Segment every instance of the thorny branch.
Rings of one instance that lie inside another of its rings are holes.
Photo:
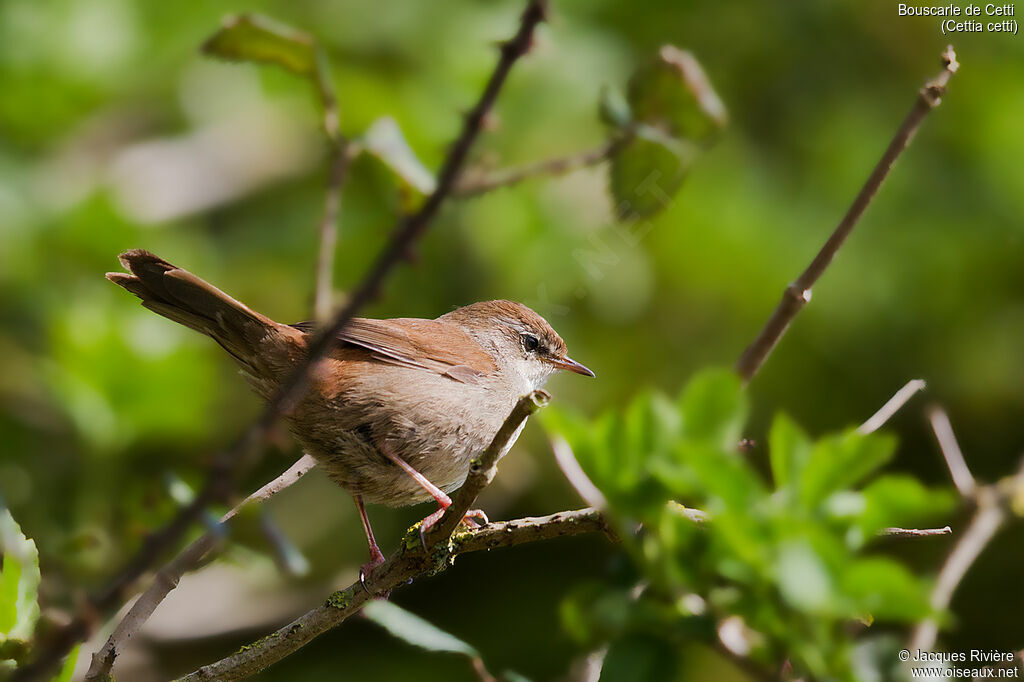
[[[445,200],[450,196],[472,146],[482,130],[485,117],[492,108],[513,65],[530,50],[535,27],[546,17],[546,0],[530,0],[521,18],[519,29],[513,38],[502,44],[498,61],[477,102],[465,117],[460,133],[450,148],[438,175],[437,185],[417,211],[399,220],[389,241],[344,305],[310,342],[306,355],[284,380],[259,417],[232,446],[218,455],[211,465],[206,483],[190,504],[182,509],[167,525],[147,538],[134,556],[102,592],[89,598],[80,613],[67,625],[56,632],[33,662],[17,670],[13,678],[19,682],[44,679],[70,651],[75,644],[87,638],[96,624],[125,601],[137,580],[156,563],[166,550],[177,543],[185,532],[212,503],[224,500],[230,495],[234,480],[252,458],[252,452],[264,439],[281,414],[300,397],[307,386],[307,377],[313,366],[333,348],[338,335],[361,308],[377,297],[386,279],[395,267],[410,258],[414,245],[423,235]]]
[[[811,300],[811,289],[825,271],[862,216],[899,156],[908,145],[927,115],[940,104],[949,80],[959,67],[953,47],[948,46],[942,56],[944,67],[942,72],[920,90],[913,105],[872,172],[843,218],[810,264],[797,279],[785,288],[782,299],[757,337],[746,349],[736,363],[735,370],[746,383],[750,381],[781,338],[796,315]]]

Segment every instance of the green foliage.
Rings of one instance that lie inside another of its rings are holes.
[[[612,160],[609,172],[609,184],[619,219],[634,219],[652,216],[668,206],[703,147],[710,145],[727,123],[726,108],[711,85],[698,61],[688,52],[666,45],[660,49],[657,58],[637,69],[630,79],[625,99],[617,90],[605,87],[599,101],[599,117],[626,140]]]
[[[38,590],[41,577],[37,550],[34,542],[25,536],[7,509],[0,509],[0,588],[0,665],[5,660],[22,658],[27,651],[27,647],[39,616]]]
[[[274,64],[300,75],[313,77],[317,68],[316,43],[310,35],[279,23],[261,15],[244,14],[227,17],[222,28],[204,43],[203,49],[206,53],[223,59]]]
[[[374,122],[367,130],[360,140],[362,148],[372,156],[378,159],[400,179],[406,187],[411,187],[423,195],[432,192],[436,183],[432,173],[421,162],[405,138],[396,121],[390,117],[383,117]]]
[[[666,643],[695,639],[713,644],[718,624],[730,617],[740,617],[753,658],[771,670],[788,657],[799,672],[817,679],[853,679],[851,621],[907,623],[929,614],[927,585],[896,560],[867,552],[869,543],[881,528],[922,520],[948,511],[955,500],[945,491],[932,491],[905,476],[880,476],[862,486],[893,456],[896,441],[888,435],[863,435],[852,429],[811,441],[789,417],[778,415],[767,440],[773,485],[766,484],[756,461],[738,448],[747,413],[746,398],[735,375],[723,370],[699,373],[674,401],[655,392],[641,393],[621,414],[607,413],[592,422],[554,408],[544,415],[547,426],[570,442],[581,466],[609,500],[609,514],[646,589],[639,590],[588,583],[567,599],[562,608],[562,621],[573,638],[590,646],[611,640],[609,676],[627,664],[661,670]],[[711,516],[702,524],[679,503],[694,505]]]
[[[433,652],[459,654],[474,662],[474,667],[482,666],[482,656],[473,646],[420,617],[389,601],[377,599],[372,601],[364,607],[362,612],[365,617],[382,627],[395,637],[422,649]],[[523,675],[510,671],[504,671],[500,677],[507,682],[530,682]]]

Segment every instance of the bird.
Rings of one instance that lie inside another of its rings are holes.
[[[404,506],[434,499],[439,508],[421,522],[421,532],[430,528],[451,504],[450,494],[465,482],[471,461],[487,448],[520,397],[542,387],[554,373],[564,370],[591,377],[594,372],[567,356],[566,344],[545,319],[525,305],[507,300],[490,300],[459,307],[436,318],[351,319],[339,334],[334,347],[310,371],[307,390],[283,413],[290,431],[303,450],[312,456],[328,477],[352,495],[368,542],[370,560],[361,568],[361,578],[385,561],[373,533],[365,504]],[[126,272],[107,272],[106,278],[138,297],[145,308],[212,338],[233,358],[256,393],[268,401],[296,365],[303,361],[317,327],[314,322],[283,324],[262,315],[200,278],[147,251],[134,248],[118,256]],[[519,435],[518,430],[505,448],[504,456]]]

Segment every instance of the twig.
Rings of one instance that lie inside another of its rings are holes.
[[[515,441],[529,417],[548,403],[551,397],[545,391],[536,390],[520,399],[488,447],[481,456],[472,460],[466,480],[456,492],[451,504],[434,526],[425,534],[424,541],[428,546],[432,543],[451,536],[471,508],[480,492],[489,484],[495,475],[497,463]]]
[[[569,444],[564,438],[555,437],[550,441],[557,464],[570,484],[585,502],[594,507],[600,509],[607,509],[607,501],[603,494],[585,473],[575,456]]]
[[[86,675],[86,680],[103,680],[108,677],[114,662],[127,642],[153,614],[158,606],[177,585],[182,575],[198,566],[205,556],[216,547],[225,534],[225,525],[247,505],[264,501],[296,482],[316,465],[315,459],[307,453],[282,474],[246,498],[223,516],[217,527],[210,530],[191,544],[160,570],[145,592],[139,597],[118,624],[101,649],[93,655],[90,667]]]
[[[962,496],[968,498],[973,496],[977,488],[977,484],[965,461],[947,415],[941,408],[933,407],[929,412],[928,417],[944,458],[950,471],[954,483]]]
[[[330,595],[326,601],[278,630],[221,660],[203,667],[181,678],[185,682],[204,680],[237,680],[254,674],[289,655],[357,613],[375,596],[403,587],[411,581],[446,569],[457,555],[561,537],[606,531],[604,522],[598,510],[589,508],[546,516],[492,524],[476,529],[462,531],[423,552],[416,529],[412,529],[408,541],[383,564],[366,583],[366,588],[359,581]]]
[[[1005,520],[1006,512],[1001,504],[995,491],[987,486],[978,490],[978,509],[967,530],[956,545],[941,569],[931,596],[931,606],[936,611],[945,610],[949,605],[953,594],[967,572]],[[938,622],[933,618],[928,618],[920,623],[915,629],[911,641],[911,650],[930,650],[934,645],[938,631]]]
[[[952,528],[948,525],[940,528],[935,528],[913,529],[893,527],[885,528],[878,535],[891,536],[922,537],[947,535],[952,534]]]
[[[282,628],[220,661],[203,667],[186,676],[184,680],[234,680],[256,673],[304,646],[317,636],[338,625],[361,609],[371,599],[387,594],[413,580],[445,570],[459,553],[514,545],[566,535],[604,531],[605,524],[599,512],[591,508],[543,517],[491,524],[480,528],[455,532],[479,492],[492,480],[498,459],[514,440],[528,417],[546,402],[545,393],[537,391],[520,399],[484,453],[472,463],[466,482],[458,491],[452,505],[431,531],[421,540],[418,525],[411,528],[400,548],[362,580],[332,595],[325,602]]]
[[[331,164],[323,214],[320,226],[320,242],[318,251],[314,308],[316,320],[321,324],[329,319],[333,304],[333,283],[335,252],[337,244],[337,222],[340,211],[341,191],[350,165],[356,153],[354,145],[345,139],[332,144]]]
[[[482,174],[478,177],[467,177],[458,183],[453,191],[453,198],[468,198],[480,195],[501,187],[513,186],[525,180],[542,175],[559,176],[584,167],[593,166],[613,157],[621,149],[627,138],[620,135],[597,147],[570,155],[548,159],[488,174]]]
[[[948,46],[942,56],[944,68],[940,74],[921,89],[912,107],[874,169],[843,218],[811,263],[797,279],[786,287],[781,301],[757,337],[744,352],[736,364],[735,370],[746,383],[750,381],[781,338],[796,315],[811,300],[811,289],[828,267],[838,251],[865,211],[898,157],[907,146],[929,112],[939,105],[949,80],[959,67],[952,46]]]
[[[232,446],[218,455],[211,465],[206,483],[194,500],[163,528],[147,538],[143,545],[103,592],[88,599],[85,608],[66,626],[57,631],[33,662],[17,670],[13,675],[16,682],[44,679],[70,651],[75,644],[88,636],[97,619],[118,607],[127,597],[135,581],[155,563],[169,547],[178,542],[185,531],[210,504],[229,497],[235,475],[247,465],[248,455],[266,436],[281,414],[303,394],[311,368],[333,348],[339,334],[360,309],[377,297],[386,278],[396,266],[410,258],[413,246],[421,237],[454,187],[470,149],[483,127],[484,118],[491,109],[512,67],[530,49],[534,29],[546,16],[546,0],[530,0],[521,18],[519,30],[512,39],[502,44],[498,62],[477,102],[465,117],[460,133],[450,148],[439,173],[436,187],[415,213],[400,219],[387,245],[371,266],[358,287],[328,325],[322,327],[309,343],[306,355],[285,378],[259,417]]]
[[[872,433],[880,428],[918,392],[923,391],[926,387],[925,380],[915,379],[908,382],[900,389],[873,415],[858,428],[857,432],[864,435]]]

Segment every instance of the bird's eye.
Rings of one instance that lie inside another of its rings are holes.
[[[536,336],[529,334],[524,334],[522,337],[522,343],[525,350],[530,353],[537,351],[540,345],[540,341]]]

